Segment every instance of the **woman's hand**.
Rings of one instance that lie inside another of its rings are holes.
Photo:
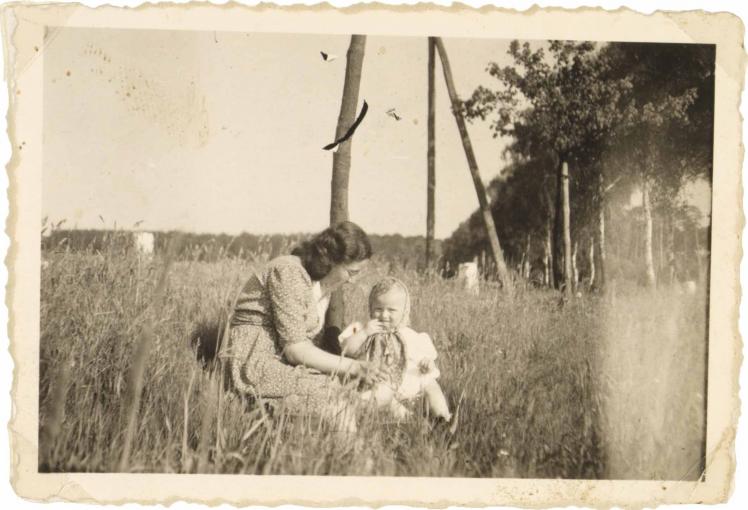
[[[377,319],[371,319],[366,325],[364,329],[365,335],[368,337],[375,334],[380,333],[386,331],[383,323]]]
[[[354,361],[349,372],[350,375],[360,378],[366,384],[375,384],[386,379],[386,373],[380,368],[373,363],[361,361]]]

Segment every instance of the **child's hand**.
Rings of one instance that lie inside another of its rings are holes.
[[[371,319],[366,325],[364,331],[367,337],[385,331],[385,328],[381,321],[377,319]]]
[[[364,381],[364,383],[369,385],[376,384],[385,380],[386,378],[386,373],[374,363],[361,361],[355,361],[352,367],[352,375],[359,378]]]
[[[430,372],[434,363],[433,364],[433,360],[427,358],[423,358],[423,359],[419,361],[417,367],[418,365],[419,372],[422,374],[426,374]]]

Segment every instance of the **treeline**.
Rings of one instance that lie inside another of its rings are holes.
[[[603,288],[607,276],[635,279],[650,287],[661,281],[696,278],[708,263],[709,231],[701,212],[682,198],[686,184],[711,179],[712,163],[715,46],[711,45],[630,43],[612,43],[600,46],[590,42],[551,41],[539,48],[513,41],[508,51],[514,62],[506,67],[491,62],[487,69],[493,85],[478,87],[463,104],[463,113],[471,122],[488,122],[496,137],[508,141],[505,150],[506,167],[488,188],[492,211],[505,259],[522,276],[549,286],[571,291],[584,281],[592,288]],[[482,256],[489,249],[481,219],[477,211],[444,242],[444,260],[451,265]]]
[[[163,253],[168,249],[175,249],[177,259],[216,262],[226,258],[234,258],[258,261],[268,260],[279,255],[290,253],[293,248],[305,239],[309,238],[310,234],[257,234],[243,233],[238,235],[186,233],[177,231],[155,231],[154,236],[154,252]],[[102,252],[122,254],[134,251],[133,232],[125,230],[71,229],[56,228],[42,235],[42,251],[60,250]],[[421,236],[383,235],[372,234],[370,237],[375,255],[378,259],[404,267],[419,268],[424,262],[425,238]],[[439,254],[441,241],[436,241],[436,249]],[[170,244],[176,248],[168,248]]]

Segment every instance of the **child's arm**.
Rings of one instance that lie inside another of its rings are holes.
[[[342,355],[351,356],[356,354],[369,336],[379,332],[383,331],[383,327],[380,321],[375,319],[370,321],[363,327],[358,323],[354,324],[352,334],[344,338],[342,334],[340,339]]]

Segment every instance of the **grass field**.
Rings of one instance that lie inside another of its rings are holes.
[[[105,254],[52,252],[42,270],[41,298],[40,421],[40,471],[109,471],[501,477],[630,478],[697,479],[702,467],[704,427],[705,298],[667,294],[618,294],[614,300],[585,296],[560,307],[555,292],[520,288],[511,302],[496,289],[484,288],[479,296],[468,295],[448,280],[373,263],[361,285],[390,270],[407,283],[412,293],[414,328],[430,333],[440,354],[441,383],[452,406],[460,401],[460,417],[454,436],[419,417],[398,426],[381,419],[366,419],[357,433],[341,438],[324,422],[279,411],[271,415],[221,391],[221,380],[196,363],[190,340],[197,331],[210,331],[252,269],[248,262],[227,259],[217,263],[177,262],[160,285],[163,261],[139,262],[137,258]],[[364,311],[363,291],[347,312]]]

